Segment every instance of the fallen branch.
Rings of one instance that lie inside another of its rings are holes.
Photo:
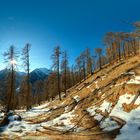
[[[126,124],[126,123],[127,122],[122,119],[118,117],[114,116],[110,116],[111,119],[115,121],[122,126]]]

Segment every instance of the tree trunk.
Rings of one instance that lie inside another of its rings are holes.
[[[30,100],[30,75],[29,62],[29,48],[27,46],[27,110],[31,109],[30,108],[30,102],[29,104]]]
[[[58,59],[57,57],[58,61],[57,68],[57,72],[58,84],[58,89],[59,99],[61,100],[60,85],[60,78],[59,65],[59,53],[58,55]]]

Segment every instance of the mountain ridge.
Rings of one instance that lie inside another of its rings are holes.
[[[33,85],[37,80],[45,80],[49,75],[52,71],[50,69],[46,68],[37,68],[33,70],[30,72],[30,80]],[[23,78],[26,74],[25,72],[21,71],[16,71],[16,81],[17,85],[19,85]],[[0,80],[4,80],[5,79],[8,72],[8,69],[2,69],[4,70],[0,70]]]

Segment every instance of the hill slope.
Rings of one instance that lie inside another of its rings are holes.
[[[98,71],[92,76],[88,78],[80,84],[76,85],[67,91],[67,97],[62,99],[62,102],[57,99],[51,102],[47,102],[42,104],[43,105],[33,107],[30,111],[20,110],[15,110],[16,114],[21,114],[19,115],[23,117],[22,121],[16,121],[16,115],[11,115],[9,119],[10,121],[8,126],[1,127],[1,133],[3,137],[7,137],[21,139],[43,139],[43,138],[53,140],[61,139],[66,140],[76,139],[77,140],[88,140],[99,139],[114,140],[112,139],[122,140],[126,139],[135,140],[139,139],[140,135],[139,131],[140,127],[140,98],[139,94],[140,86],[140,56],[136,56],[125,61],[121,61],[111,66],[107,65],[102,70]],[[1,118],[3,116],[1,112]]]

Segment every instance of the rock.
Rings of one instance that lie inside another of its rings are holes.
[[[0,128],[2,126],[8,125],[10,121],[9,120],[7,116],[5,116],[3,120],[0,124]]]
[[[7,118],[8,116],[8,118],[10,122],[13,121],[18,120],[16,121],[21,121],[22,120],[21,116],[18,115],[13,113],[14,112],[9,112]]]
[[[21,133],[23,132],[21,128],[15,128],[11,129],[12,132],[16,132]]]

